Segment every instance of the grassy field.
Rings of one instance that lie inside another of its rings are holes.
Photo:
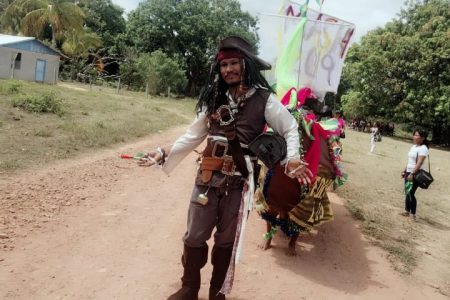
[[[116,90],[112,88],[100,88],[96,87],[91,90],[88,85],[61,83],[55,86],[51,86],[20,81],[0,80],[0,172],[4,173],[24,168],[31,165],[43,164],[49,161],[71,157],[89,150],[132,141],[149,134],[174,126],[189,123],[194,115],[195,100],[190,99],[148,98],[142,93],[122,91],[118,95]],[[39,113],[43,108],[49,108],[50,112]]]
[[[350,178],[346,185],[336,192],[347,200],[347,206],[354,216],[362,221],[362,226],[365,233],[372,238],[373,242],[388,251],[396,268],[400,271],[406,273],[426,271],[431,272],[447,280],[446,284],[450,287],[448,280],[450,276],[450,238],[448,233],[450,229],[450,188],[449,184],[450,174],[450,152],[434,148],[430,149],[431,169],[435,181],[428,190],[417,189],[416,196],[418,200],[417,221],[399,215],[404,209],[404,203],[403,182],[400,178],[400,173],[405,167],[407,160],[407,153],[413,143],[391,138],[384,138],[382,142],[377,143],[376,154],[369,154],[370,142],[369,134],[347,130],[347,137],[344,141],[343,154],[344,164]]]
[[[79,155],[117,144],[134,141],[149,134],[174,126],[189,123],[194,115],[195,101],[191,99],[179,100],[164,98],[147,98],[144,94],[122,91],[118,95],[116,89],[99,87],[91,89],[87,85],[62,83],[54,86],[12,81],[0,81],[0,174],[6,175],[17,170]],[[387,137],[377,144],[376,155],[369,154],[369,134],[348,130],[344,145],[344,165],[350,180],[336,192],[344,198],[351,213],[362,222],[363,231],[378,245],[387,251],[396,269],[405,274],[415,272],[435,276],[440,285],[450,287],[450,283],[441,281],[450,278],[450,235],[450,188],[448,184],[450,177],[450,152],[433,148],[430,152],[434,182],[429,190],[419,190],[416,194],[418,201],[418,221],[399,216],[404,206],[403,183],[399,176],[406,163],[406,156],[412,142]],[[55,113],[39,113],[25,111],[42,109],[41,103]]]

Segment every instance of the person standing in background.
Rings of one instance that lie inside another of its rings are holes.
[[[370,129],[371,134],[370,137],[370,141],[371,145],[370,149],[370,153],[374,153],[376,146],[377,139],[378,135],[378,127],[375,121]]]
[[[411,215],[415,220],[416,214],[417,201],[415,195],[415,193],[418,187],[418,183],[415,181],[414,177],[424,165],[423,164],[425,160],[429,153],[429,147],[427,139],[427,132],[423,130],[415,130],[413,136],[413,145],[410,149],[408,153],[408,160],[407,165],[405,169],[401,174],[402,178],[404,178],[405,184],[405,211],[401,215],[407,217]]]

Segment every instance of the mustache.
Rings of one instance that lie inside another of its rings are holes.
[[[227,73],[224,77],[227,77],[231,75],[235,76],[239,76],[239,73],[237,72],[231,72]]]
[[[239,86],[241,82],[239,81],[235,81],[237,82],[233,82],[227,85],[230,87],[235,87]]]

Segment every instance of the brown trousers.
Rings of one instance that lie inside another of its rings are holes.
[[[217,187],[210,187],[208,191],[208,186],[195,185],[191,197],[188,214],[187,229],[184,235],[183,240],[186,245],[190,247],[201,247],[205,245],[206,241],[210,238],[215,227],[216,229],[214,236],[214,243],[215,247],[228,248],[233,247],[238,220],[238,216],[242,195],[242,186],[238,187],[227,187],[229,189]],[[208,202],[205,206],[197,202],[198,195],[207,192]]]

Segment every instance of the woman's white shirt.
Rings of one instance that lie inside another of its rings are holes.
[[[418,161],[418,156],[423,156],[427,157],[429,153],[429,152],[428,148],[424,145],[416,146],[418,145],[413,145],[409,151],[408,154],[408,161],[406,169],[406,172],[412,172],[414,169],[416,165],[417,159]],[[424,169],[424,163],[422,163],[421,169]]]

